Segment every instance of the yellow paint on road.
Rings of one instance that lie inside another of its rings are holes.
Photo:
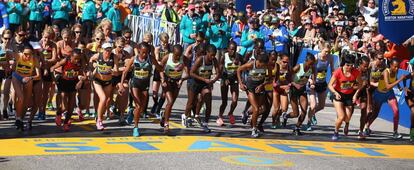
[[[337,142],[292,141],[288,140],[262,139],[235,138],[217,137],[180,136],[178,137],[154,136],[144,136],[142,137],[122,137],[100,138],[38,138],[16,139],[8,139],[0,140],[0,157],[11,156],[50,155],[79,154],[99,154],[122,153],[151,153],[174,152],[241,152],[302,155],[317,156],[351,157],[372,158],[385,158],[414,159],[414,145],[393,145]]]

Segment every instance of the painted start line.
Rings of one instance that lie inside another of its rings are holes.
[[[360,157],[369,158],[387,158],[414,159],[414,145],[389,145],[373,144],[333,142],[296,141],[288,140],[258,139],[205,137],[193,136],[167,137],[147,136],[149,137],[136,137],[90,138],[44,138],[8,139],[0,140],[0,157],[13,156],[57,155],[72,154],[106,154],[149,153],[176,152],[250,152],[280,154],[294,154],[318,156]]]

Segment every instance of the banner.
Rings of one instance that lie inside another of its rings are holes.
[[[414,34],[414,0],[379,0],[379,32],[392,42],[399,45],[409,38]]]

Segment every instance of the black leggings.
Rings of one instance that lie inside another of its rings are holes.
[[[57,19],[53,21],[53,25],[57,25],[60,31],[62,31],[62,29],[66,28],[68,24],[68,21],[67,21],[63,19]]]
[[[91,39],[93,30],[94,28],[94,22],[89,20],[85,20],[87,21],[83,21],[82,24],[82,37],[86,37],[88,40]]]
[[[35,37],[40,39],[42,33],[41,30],[43,30],[42,26],[43,26],[41,21],[29,21],[30,26],[29,28],[31,29],[29,29],[31,37]]]

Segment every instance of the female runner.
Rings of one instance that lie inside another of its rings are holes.
[[[285,115],[288,109],[288,105],[289,103],[288,99],[288,95],[291,84],[290,82],[292,81],[291,70],[289,67],[289,62],[290,60],[288,55],[284,54],[282,54],[277,64],[279,65],[279,76],[277,80],[273,84],[273,102],[272,123],[272,128],[274,129],[280,126],[280,117],[281,115]]]

